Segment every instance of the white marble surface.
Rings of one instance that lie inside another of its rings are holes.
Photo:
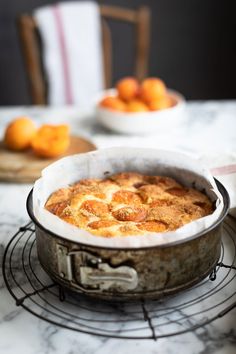
[[[173,354],[177,352],[192,354],[232,354],[236,352],[236,309],[202,329],[178,336],[160,339],[156,341],[148,340],[120,340],[93,336],[62,329],[41,320],[33,316],[20,307],[16,307],[15,303],[5,287],[1,272],[0,273],[0,353],[9,354],[22,353],[26,354],[61,353],[65,354],[82,353],[90,354],[110,353],[125,354],[134,351],[138,354],[153,353]],[[212,157],[217,156],[217,163],[227,164],[225,156],[236,156],[236,101],[215,102],[193,102],[187,104],[185,121],[174,132],[171,128],[165,133],[142,137],[118,135],[113,134],[98,126],[90,114],[83,114],[75,108],[49,109],[30,107],[0,108],[0,131],[2,135],[5,125],[14,117],[23,114],[27,114],[39,122],[62,122],[67,121],[71,124],[73,132],[91,138],[98,147],[117,146],[137,146],[173,149],[187,152],[193,155],[204,155],[215,163]],[[5,246],[18,227],[28,221],[25,205],[25,200],[31,186],[0,183],[0,258],[1,260]],[[236,287],[235,278],[231,284],[231,288],[227,288],[219,294],[224,299],[235,291]],[[236,301],[235,292],[228,304]],[[203,308],[199,305],[199,309]]]

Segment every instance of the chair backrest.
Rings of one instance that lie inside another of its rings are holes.
[[[106,20],[108,19],[125,22],[132,24],[136,27],[135,50],[135,62],[134,75],[140,80],[147,76],[149,55],[150,33],[150,12],[148,7],[143,6],[136,10],[127,9],[119,7],[113,6],[100,5],[100,10],[102,21],[102,30],[103,50],[105,83],[107,88],[111,87],[112,71],[112,42],[110,29]],[[18,28],[22,46],[22,50],[29,82],[30,93],[33,104],[46,105],[47,103],[47,79],[43,69],[43,66],[41,52],[42,44],[40,41],[40,37],[35,19],[30,15],[25,14],[18,17]]]

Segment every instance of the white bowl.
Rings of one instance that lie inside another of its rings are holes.
[[[116,89],[111,89],[102,92],[96,99],[96,117],[99,123],[105,127],[111,130],[122,133],[131,134],[147,134],[166,131],[171,129],[177,126],[182,122],[184,117],[185,99],[181,94],[173,90],[168,90],[168,95],[172,98],[175,103],[175,105],[169,108],[161,110],[156,111],[131,113],[125,112],[121,112],[113,110],[108,109],[100,106],[99,103],[103,97],[110,95],[116,95]]]

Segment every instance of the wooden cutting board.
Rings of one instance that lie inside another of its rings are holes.
[[[40,177],[42,169],[43,169],[53,162],[55,162],[58,158],[54,159],[48,159],[40,158],[34,155],[32,151],[20,152],[13,152],[5,148],[3,142],[0,142],[0,180],[2,181],[22,183],[31,183]],[[70,155],[87,152],[91,151],[96,149],[96,146],[89,141],[80,137],[76,136],[71,136],[71,142],[69,147],[65,154],[61,155],[59,158]]]

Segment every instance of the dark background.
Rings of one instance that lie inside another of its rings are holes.
[[[114,0],[106,1],[100,1],[100,3],[118,5],[133,8],[143,4],[150,6],[152,14],[151,49],[150,58],[149,75],[162,77],[169,87],[174,88],[181,92],[189,99],[213,99],[236,98],[236,0],[230,0]],[[30,101],[24,67],[21,55],[15,22],[16,16],[22,13],[29,13],[35,8],[46,4],[58,2],[51,0],[0,0],[0,105],[28,104]],[[113,82],[123,76],[132,75],[133,59],[133,49],[130,43],[132,43],[133,35],[131,27],[118,23],[112,23],[112,36],[115,43],[113,56],[114,72]]]

